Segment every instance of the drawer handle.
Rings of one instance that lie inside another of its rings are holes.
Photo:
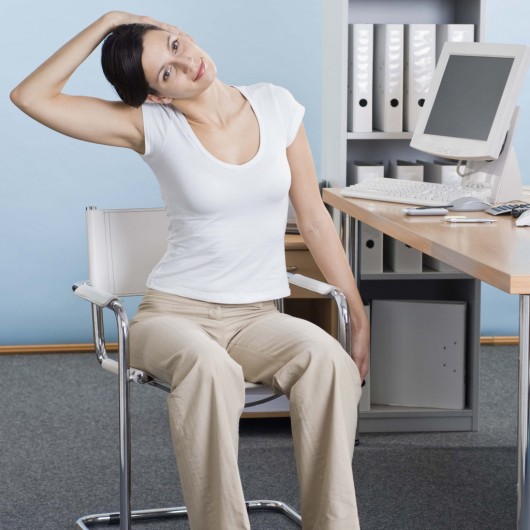
[[[292,273],[298,270],[298,267],[296,266],[287,266],[287,272]]]

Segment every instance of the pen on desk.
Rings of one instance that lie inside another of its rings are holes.
[[[497,219],[472,218],[460,217],[447,217],[443,219],[444,222],[455,223],[494,223],[498,221]]]

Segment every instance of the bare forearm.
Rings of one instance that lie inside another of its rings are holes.
[[[300,231],[318,266],[328,282],[342,290],[346,296],[350,310],[352,335],[350,345],[350,352],[358,368],[361,379],[365,378],[369,368],[370,332],[369,322],[355,280],[331,218],[323,206],[320,214],[313,215],[309,224],[299,223]]]
[[[112,29],[120,19],[117,13],[108,13],[97,20],[78,34],[64,45],[25,79],[12,91],[11,98],[14,103],[21,107],[29,107],[35,102],[50,99],[60,93],[68,80],[75,71],[86,59]]]
[[[332,220],[324,208],[316,223],[307,226],[301,225],[300,230],[305,242],[323,275],[329,283],[339,288],[344,292],[349,304],[352,317],[352,322],[354,329],[366,325],[366,317],[362,301],[353,275]]]

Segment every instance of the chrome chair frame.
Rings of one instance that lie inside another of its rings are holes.
[[[90,525],[101,524],[120,524],[120,530],[130,530],[133,521],[143,521],[187,516],[186,506],[137,510],[131,510],[131,443],[130,406],[130,383],[149,384],[169,393],[169,387],[144,371],[138,370],[129,366],[129,321],[125,308],[118,296],[93,287],[89,282],[80,282],[73,285],[72,289],[77,296],[90,302],[92,310],[93,332],[94,345],[97,358],[102,368],[118,375],[119,405],[119,445],[120,497],[119,512],[98,513],[84,516],[76,521],[77,527],[83,530],[88,530]],[[286,273],[291,284],[316,292],[335,301],[338,311],[338,339],[347,352],[350,353],[350,316],[346,299],[342,291],[328,284],[297,274]],[[285,503],[277,500],[246,500],[247,511],[264,510],[272,510],[282,514],[301,526],[301,517],[295,510]],[[113,360],[108,355],[104,334],[103,313],[106,308],[114,314],[118,333],[118,360]],[[254,406],[274,399],[281,394],[271,394],[268,398],[246,403],[245,407]],[[245,387],[261,386],[247,382]]]

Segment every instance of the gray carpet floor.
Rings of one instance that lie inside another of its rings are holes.
[[[75,528],[75,520],[83,514],[118,510],[118,496],[116,379],[101,371],[93,355],[83,354],[0,356],[1,391],[0,440],[0,530],[58,530]],[[354,456],[354,469],[362,530],[510,530],[516,528],[516,482],[517,474],[516,429],[518,352],[515,347],[486,347],[481,350],[480,416],[478,432],[456,433],[365,434]],[[167,423],[164,393],[152,388],[132,385],[133,463],[133,507],[139,509],[157,506],[173,506],[183,504]],[[257,499],[270,498],[283,500],[298,508],[299,500],[289,423],[287,419],[243,420],[241,424],[240,467],[247,498]],[[257,513],[251,516],[252,530],[287,530],[298,527],[278,514]],[[135,528],[180,530],[189,528],[186,520],[146,523]]]

